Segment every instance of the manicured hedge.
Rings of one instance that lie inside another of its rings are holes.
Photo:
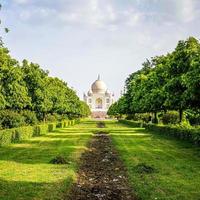
[[[142,122],[127,120],[118,120],[119,122],[125,124],[129,125],[133,127],[143,127],[143,123]]]
[[[140,122],[125,120],[119,120],[119,122],[125,124],[129,125],[133,127],[141,127],[143,126],[148,130],[152,131],[152,133],[157,133],[165,135],[172,136],[181,140],[184,140],[200,146],[200,128],[189,128],[178,126],[161,125],[153,124],[143,124]]]
[[[0,133],[0,146],[4,146],[8,145],[12,142],[14,141],[15,134],[15,130],[13,129],[7,129],[5,130],[1,130]]]
[[[42,125],[38,125],[34,126],[34,135],[32,136],[38,136],[47,134],[49,132],[49,128],[48,124],[40,124]]]
[[[33,137],[34,133],[34,127],[32,126],[25,126],[23,127],[19,127],[15,129],[15,132],[13,140],[14,142],[18,142],[29,139],[29,138]]]
[[[64,128],[64,122],[58,122],[56,126],[56,128]]]
[[[58,124],[54,123],[51,123],[49,124],[48,125],[48,132],[52,132],[53,131],[56,129],[56,125]]]
[[[69,126],[75,125],[75,124],[79,122],[75,120],[64,120],[66,121],[58,122],[56,126],[58,128],[65,128]]]
[[[57,128],[62,128],[66,127],[71,126],[79,122],[80,121],[72,120],[66,120],[61,122],[55,123],[43,124],[32,126],[24,126],[16,128],[10,129],[0,130],[0,146],[4,146],[8,145],[12,143],[18,142],[29,139],[30,138],[34,136],[39,136],[44,135],[55,130]]]
[[[153,124],[146,124],[146,129],[157,133],[166,135],[175,137],[176,138],[190,142],[195,144],[200,145],[200,129],[194,128],[188,128],[172,126],[157,125]]]

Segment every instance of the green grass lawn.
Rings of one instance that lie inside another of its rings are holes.
[[[115,122],[108,122],[107,126],[110,132],[113,142],[117,149],[127,168],[130,181],[139,199],[146,200],[155,200],[153,199],[162,200],[200,200],[200,148],[191,145],[185,142],[150,133],[141,128],[132,128],[126,125],[122,125]],[[139,164],[144,164],[151,167],[154,169],[152,173],[146,173],[136,166]]]
[[[85,121],[75,126],[63,129],[58,129],[54,132],[40,137],[36,137],[19,144],[13,144],[7,147],[0,147],[0,200],[41,200],[45,199],[52,200],[57,200],[62,199],[69,189],[72,182],[76,180],[76,173],[78,165],[78,160],[81,154],[86,148],[86,146],[92,135],[92,133],[98,130],[110,132],[113,142],[121,157],[128,171],[130,182],[139,198],[145,200],[200,200],[200,148],[192,146],[188,143],[150,133],[141,128],[132,128],[126,125],[120,124],[115,121],[106,121],[106,128],[97,129],[95,121]],[[59,165],[49,164],[49,161],[57,155],[62,155],[71,163],[66,165]],[[153,168],[153,173],[145,173],[138,170],[137,165],[142,163]]]
[[[54,132],[40,137],[36,137],[19,144],[13,144],[7,147],[0,147],[0,200],[30,200],[49,199],[55,200],[63,198],[63,194],[67,192],[71,183],[76,179],[77,162],[80,155],[86,148],[87,143],[92,134],[85,128],[89,125],[87,123],[78,125],[72,128],[58,129]],[[58,155],[62,155],[71,163],[66,165],[59,165],[49,164],[49,161]]]

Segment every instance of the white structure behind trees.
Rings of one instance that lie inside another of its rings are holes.
[[[114,94],[109,92],[106,85],[100,78],[100,76],[98,76],[98,79],[92,84],[91,88],[86,95],[85,93],[84,96],[84,100],[88,105],[90,108],[92,113],[92,117],[97,118],[105,118],[107,114],[107,112],[110,106],[113,104],[114,100]]]

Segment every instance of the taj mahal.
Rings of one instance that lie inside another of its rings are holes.
[[[90,108],[92,113],[92,117],[95,118],[104,118],[107,116],[107,112],[110,106],[113,104],[114,100],[114,94],[108,91],[106,84],[100,79],[100,75],[99,75],[96,81],[91,85],[91,88],[86,95],[84,92],[84,100]]]

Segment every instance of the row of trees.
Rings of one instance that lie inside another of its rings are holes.
[[[175,110],[179,111],[179,120],[181,121],[183,117],[183,110],[190,109],[196,111],[200,109],[200,42],[192,36],[185,41],[179,41],[174,51],[166,55],[158,56],[152,58],[143,63],[142,69],[130,74],[125,83],[125,93],[117,102],[110,107],[108,114],[113,115],[123,115],[121,114],[132,115],[135,113],[145,113],[150,112],[155,114],[154,118],[154,122],[157,122],[157,112],[171,110]]]
[[[48,75],[48,71],[44,71],[38,64],[30,63],[26,60],[21,63],[11,57],[7,48],[0,46],[0,110],[4,110],[6,109],[18,112],[20,112],[23,110],[27,110],[35,112],[39,120],[44,120],[48,114],[57,114],[72,118],[88,116],[90,114],[90,110],[88,106],[83,102],[79,99],[74,90],[68,87],[67,83],[57,78],[51,77]]]

